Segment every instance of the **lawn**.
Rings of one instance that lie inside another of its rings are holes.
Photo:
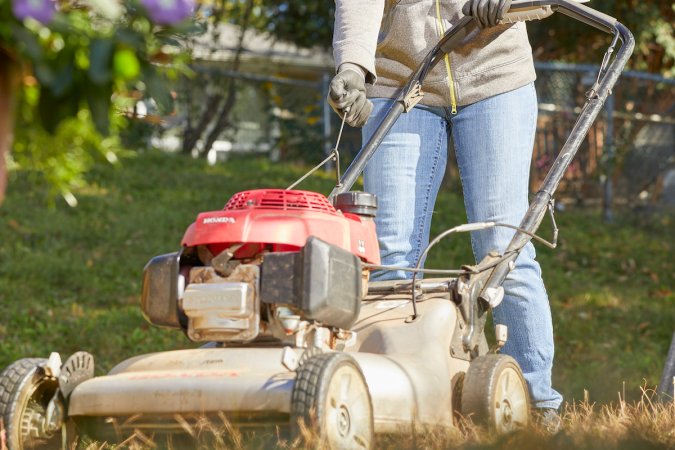
[[[79,349],[91,352],[97,360],[97,373],[102,374],[124,358],[144,352],[193,346],[180,332],[154,328],[145,322],[138,308],[142,268],[152,256],[177,250],[183,233],[199,211],[220,209],[231,195],[237,191],[261,187],[285,187],[307,169],[298,165],[274,164],[264,159],[234,159],[212,167],[199,160],[149,151],[124,160],[119,168],[101,165],[89,175],[89,186],[78,191],[79,206],[72,209],[59,200],[50,206],[47,190],[35,183],[27,173],[12,173],[7,201],[0,207],[0,301],[4,310],[0,318],[0,367],[25,356],[48,356],[51,351],[59,351],[63,357]],[[675,324],[675,263],[672,255],[675,242],[675,228],[672,215],[639,216],[624,214],[612,225],[601,222],[598,211],[568,209],[556,215],[560,231],[559,247],[553,250],[537,246],[553,311],[557,350],[553,382],[569,401],[583,399],[586,391],[589,401],[606,402],[618,399],[618,394],[629,400],[639,399],[642,386],[652,387],[658,382]],[[444,268],[472,262],[467,234],[444,242],[431,255],[427,267]],[[461,198],[456,192],[443,191],[437,205],[433,234],[465,221]],[[332,174],[317,174],[300,187],[329,193]],[[550,237],[548,218],[539,233]]]

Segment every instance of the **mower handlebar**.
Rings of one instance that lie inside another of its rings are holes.
[[[604,32],[612,34],[616,28],[617,20],[612,17],[581,4],[581,2],[586,0],[526,0],[520,1],[516,0],[512,4],[509,10],[501,20],[500,23],[508,24],[520,21],[527,21],[543,19],[550,16],[555,12],[559,12],[596,28]]]
[[[554,13],[553,8],[549,5],[545,5],[536,7],[535,6],[519,8],[512,7],[499,22],[501,24],[512,24],[517,22],[526,21],[539,20],[548,17]]]

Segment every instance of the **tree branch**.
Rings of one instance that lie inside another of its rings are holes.
[[[232,77],[228,82],[227,93],[223,102],[223,95],[216,94],[209,99],[197,125],[193,130],[187,130],[184,137],[183,151],[187,153],[191,152],[194,148],[199,139],[208,127],[208,124],[216,117],[214,125],[205,140],[205,141],[200,153],[204,154],[208,152],[213,144],[224,130],[231,125],[229,117],[236,101],[237,95],[237,81]],[[237,47],[232,63],[232,70],[236,72],[239,71],[241,64],[241,58],[244,51],[244,42],[246,34],[250,26],[256,0],[248,0],[242,15],[240,23],[240,32],[238,38]]]
[[[213,144],[221,133],[225,129],[231,124],[229,117],[236,100],[238,90],[236,79],[231,78],[229,82],[227,96],[218,116],[216,123],[209,134],[203,148],[203,152],[208,152]],[[232,70],[236,72],[239,71],[241,63],[241,56],[244,50],[244,41],[245,35],[248,30],[252,17],[252,12],[255,5],[255,0],[248,0],[245,9],[241,26],[237,49],[233,62]]]

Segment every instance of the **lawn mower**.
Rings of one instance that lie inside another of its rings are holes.
[[[506,432],[528,424],[530,409],[527,387],[517,362],[498,351],[508,337],[504,326],[496,326],[494,344],[488,345],[484,331],[488,312],[503,299],[502,284],[520,251],[535,235],[547,211],[553,214],[553,194],[634,48],[633,35],[617,20],[572,0],[515,1],[503,23],[540,19],[557,11],[614,36],[576,124],[527,212],[506,249],[497,249],[477,264],[454,270],[422,269],[422,262],[434,244],[451,234],[507,225],[491,223],[460,224],[431,241],[413,272],[412,280],[369,282],[370,271],[393,269],[381,266],[374,220],[378,204],[371,194],[350,190],[382,139],[399,116],[421,100],[425,77],[444,55],[476,35],[479,29],[472,17],[464,17],[445,34],[407,81],[379,128],[338,181],[330,195],[294,189],[261,189],[236,193],[221,210],[201,213],[185,232],[180,251],[152,258],[144,269],[141,308],[146,319],[154,325],[183,331],[190,341],[204,343],[203,347],[135,356],[120,363],[106,375],[94,377],[93,356],[79,351],[62,362],[57,352],[47,359],[25,358],[7,367],[0,377],[0,413],[6,433],[4,441],[10,450],[66,445],[77,433],[100,439],[122,439],[134,435],[155,439],[161,434],[182,434],[201,418],[215,417],[242,428],[275,424],[295,437],[309,430],[331,449],[372,448],[378,433],[409,434],[421,429],[456,426],[460,417],[468,417],[496,431]],[[421,278],[421,274],[443,276],[438,278]],[[337,146],[326,161],[337,157]]]

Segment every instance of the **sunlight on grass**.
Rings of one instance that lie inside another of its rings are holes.
[[[233,158],[225,163],[209,166],[203,161],[150,151],[122,161],[120,168],[98,165],[89,175],[89,188],[77,193],[80,205],[73,209],[61,203],[48,207],[46,188],[34,185],[22,171],[13,172],[7,199],[0,210],[0,301],[4,307],[0,320],[0,367],[22,357],[45,356],[56,350],[64,356],[78,350],[88,350],[96,357],[97,373],[103,373],[124,359],[141,353],[193,346],[180,332],[153,328],[144,321],[138,308],[142,269],[151,257],[178,249],[184,231],[200,211],[219,210],[235,192],[267,186],[286,187],[304,173],[309,166],[271,162],[265,159]],[[672,257],[675,235],[670,216],[646,217],[626,214],[610,225],[602,223],[598,211],[568,209],[556,216],[560,230],[560,245],[555,251],[536,246],[553,312],[556,343],[554,385],[570,400],[582,400],[587,389],[593,401],[612,402],[625,383],[627,400],[639,400],[644,381],[650,388],[658,382],[675,324],[675,261]],[[430,254],[426,267],[451,268],[473,262],[468,233],[441,242]],[[436,204],[431,235],[467,221],[460,193],[443,189]],[[334,185],[334,173],[319,171],[299,187],[328,194]],[[547,218],[539,232],[546,237],[551,232]]]
[[[568,404],[562,414],[562,429],[553,435],[538,423],[531,423],[524,429],[505,435],[492,434],[466,420],[460,419],[455,427],[420,429],[401,435],[378,435],[374,447],[378,449],[410,449],[507,450],[533,450],[540,449],[563,450],[573,449],[634,450],[667,449],[675,447],[675,402],[663,403],[657,401],[653,391],[644,391],[638,402],[627,402],[621,399],[610,404],[600,405],[586,401]],[[174,449],[191,448],[195,449],[234,450],[277,448],[286,450],[319,449],[327,448],[318,435],[303,425],[297,438],[291,438],[288,434],[287,426],[270,426],[253,431],[246,428],[240,429],[232,424],[223,413],[212,417],[175,415],[174,419],[179,426],[178,431],[168,435],[158,435],[149,430],[131,427],[126,432],[122,432],[122,424],[112,419],[107,421],[107,426],[117,434],[118,440],[96,441],[86,437],[79,439],[78,448],[90,450],[109,450],[120,449],[141,450],[159,448]]]

